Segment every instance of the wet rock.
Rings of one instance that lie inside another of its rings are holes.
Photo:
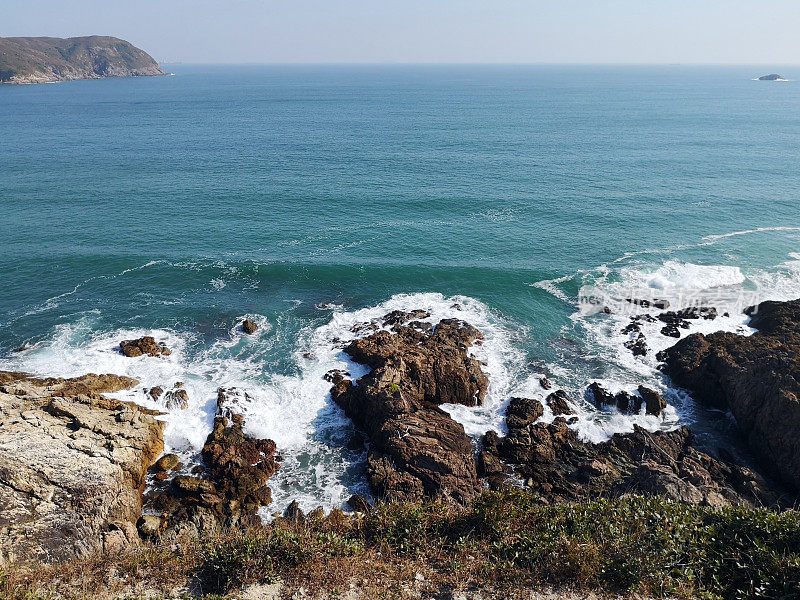
[[[667,325],[660,330],[660,333],[665,336],[676,338],[681,338],[681,333],[677,326],[673,325]]]
[[[778,477],[795,491],[800,491],[800,372],[800,299],[788,302],[765,302],[746,311],[751,317],[750,325],[759,331],[749,337],[726,332],[690,335],[658,356],[666,361],[665,370],[675,383],[690,390],[696,400],[716,408],[730,411],[748,443],[766,471]]]
[[[574,411],[570,407],[572,400],[564,390],[558,390],[546,396],[546,402],[555,416],[562,415],[573,415]]]
[[[305,522],[305,515],[301,508],[296,500],[290,503],[285,510],[283,514],[283,517],[291,521],[299,523]]]
[[[163,450],[163,424],[154,418],[155,412],[103,396],[136,385],[136,380],[116,376],[92,375],[71,379],[35,379],[22,374],[0,372],[0,530],[0,562],[31,563],[38,566],[83,558],[104,551],[116,551],[139,544],[136,524],[141,514],[141,492],[147,470]]]
[[[179,457],[175,454],[166,454],[156,461],[156,462],[153,466],[153,470],[157,472],[167,472],[180,469],[181,465]]]
[[[623,343],[623,346],[631,351],[634,356],[645,356],[649,353],[649,348],[646,343],[646,337],[642,334],[638,334],[636,337]]]
[[[367,477],[377,496],[402,499],[444,496],[465,503],[479,491],[472,446],[462,426],[435,405],[443,403],[457,403],[473,406],[482,402],[488,383],[478,361],[468,355],[467,348],[482,336],[478,330],[462,321],[447,319],[440,321],[432,332],[427,333],[402,324],[412,318],[421,318],[416,310],[402,315],[391,313],[383,319],[388,323],[394,323],[392,332],[381,330],[349,344],[344,350],[356,361],[369,366],[372,370],[355,384],[340,373],[330,372],[327,378],[333,383],[332,398],[370,439],[370,450],[367,461]]]
[[[157,386],[150,389],[147,393],[151,400],[157,402],[163,394],[164,392],[163,388]]]
[[[240,326],[243,332],[249,335],[254,334],[259,328],[257,323],[248,318],[243,320]]]
[[[548,378],[546,377],[542,377],[539,381],[541,387],[546,390],[550,390],[552,386],[552,384]]]
[[[656,391],[641,385],[637,389],[639,395],[644,401],[646,409],[646,414],[656,416],[660,415],[666,407],[667,404],[663,397]]]
[[[368,500],[363,496],[359,494],[354,494],[348,499],[347,503],[353,511],[359,512],[365,514],[369,514],[371,511],[371,506]]]
[[[507,437],[493,439],[488,433],[484,438],[485,465],[499,460],[513,466],[515,472],[527,485],[550,499],[571,501],[600,496],[615,497],[631,493],[662,496],[689,503],[751,505],[775,505],[780,499],[778,490],[772,483],[748,470],[747,480],[739,474],[744,467],[723,462],[695,449],[690,430],[685,427],[669,432],[651,433],[635,425],[633,433],[615,435],[607,442],[596,444],[581,441],[562,416],[556,418],[551,424],[534,423],[519,427],[510,426]]]
[[[165,399],[167,409],[172,410],[185,410],[188,406],[189,400],[188,393],[183,389],[175,389],[167,392]]]
[[[251,438],[243,432],[243,418],[238,414],[232,414],[228,405],[226,414],[230,415],[230,419],[218,412],[212,430],[200,454],[206,469],[195,475],[174,477],[168,485],[153,488],[146,497],[146,506],[153,512],[166,515],[165,535],[188,535],[192,537],[205,533],[216,533],[227,527],[259,526],[258,509],[271,503],[271,491],[267,484],[269,479],[279,468],[274,441]],[[226,404],[218,400],[219,412]],[[225,397],[226,390],[219,393]]]
[[[146,336],[133,340],[121,341],[119,347],[122,354],[127,357],[136,357],[146,355],[155,357],[160,355],[167,356],[171,354],[171,350],[163,343],[157,343],[155,339],[151,336]]]
[[[630,298],[626,300],[627,302],[643,308],[648,308],[652,307],[657,309],[664,310],[669,307],[670,304],[668,300],[664,299],[655,299],[651,300],[645,299]]]

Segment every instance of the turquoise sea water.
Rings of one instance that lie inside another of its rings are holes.
[[[447,66],[233,67],[175,65],[175,77],[106,80],[0,88],[0,366],[56,376],[107,370],[130,374],[143,382],[132,394],[144,403],[143,388],[184,381],[192,399],[189,410],[168,415],[168,444],[187,455],[197,451],[208,431],[217,387],[235,385],[245,391],[250,431],[276,439],[287,460],[273,490],[277,505],[298,496],[306,505],[335,505],[361,484],[359,456],[342,448],[351,427],[326,397],[325,370],[343,362],[336,339],[346,339],[351,325],[395,307],[426,307],[438,316],[459,316],[484,327],[488,340],[481,352],[494,383],[486,408],[452,411],[471,433],[502,425],[502,408],[511,393],[542,394],[535,382],[545,373],[581,402],[581,392],[595,378],[619,388],[645,382],[666,391],[673,406],[664,420],[597,412],[582,404],[581,432],[596,439],[639,423],[654,428],[694,422],[701,434],[722,428],[659,376],[652,355],[636,360],[622,345],[625,314],[585,315],[577,304],[582,285],[607,294],[609,303],[647,292],[679,304],[698,297],[731,308],[753,298],[800,297],[800,82],[752,82],[763,71],[792,76],[796,68],[712,67]],[[152,333],[177,349],[169,359],[124,359],[112,350],[121,338]],[[748,331],[733,310],[730,317],[694,326]],[[263,325],[254,338],[241,337],[235,326],[247,314]],[[647,330],[653,350],[675,341]]]

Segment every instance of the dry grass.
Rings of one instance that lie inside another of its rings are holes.
[[[779,513],[762,510],[693,507],[659,499],[632,498],[550,506],[526,492],[487,493],[469,509],[460,510],[438,503],[398,503],[381,505],[370,515],[359,519],[327,518],[304,523],[280,521],[270,526],[169,547],[149,546],[124,554],[34,571],[11,570],[2,575],[1,600],[56,598],[167,597],[180,593],[208,598],[230,595],[250,584],[282,581],[285,598],[301,587],[338,597],[357,585],[360,598],[442,597],[443,590],[491,589],[496,598],[530,597],[528,590],[551,586],[609,594],[718,599],[761,598],[785,599],[800,598],[800,515],[794,511]]]

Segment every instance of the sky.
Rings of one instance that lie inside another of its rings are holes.
[[[95,34],[119,36],[144,49],[160,62],[209,63],[678,63],[787,65],[800,63],[800,0],[285,0],[2,0],[0,36],[49,36],[64,37]]]

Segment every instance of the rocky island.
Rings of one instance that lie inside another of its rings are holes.
[[[104,36],[89,36],[69,38],[34,37],[12,37],[0,38],[0,83],[15,84],[49,83],[63,81],[112,77],[157,76],[166,74],[148,53],[119,38]]]
[[[757,78],[760,81],[783,81],[786,79],[785,78],[778,74],[772,74],[764,75]]]

